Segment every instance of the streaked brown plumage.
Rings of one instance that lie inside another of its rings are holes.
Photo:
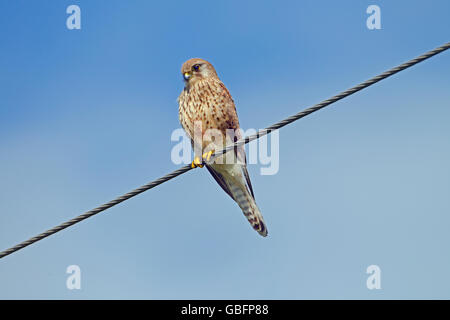
[[[182,126],[194,144],[198,144],[204,150],[212,141],[199,140],[208,129],[218,129],[223,137],[222,144],[215,142],[213,147],[217,151],[241,138],[239,130],[235,131],[235,136],[232,140],[226,137],[226,129],[239,129],[239,123],[234,102],[229,92],[218,76],[213,66],[208,62],[202,59],[195,58],[187,61],[183,64],[181,71],[185,81],[185,86],[178,99],[179,103],[179,118]],[[252,188],[245,161],[245,150],[243,146],[236,148],[234,161],[230,162],[228,155],[226,161],[221,157],[216,158],[214,162],[206,165],[208,170],[227,194],[235,200],[254,229],[263,236],[267,236],[267,229],[259,209],[256,205]],[[201,124],[201,135],[194,132],[199,124]]]

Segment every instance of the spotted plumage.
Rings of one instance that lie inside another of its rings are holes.
[[[241,138],[241,134],[239,130],[239,123],[234,102],[229,92],[218,76],[213,66],[208,62],[202,59],[195,58],[187,61],[183,64],[181,71],[185,81],[185,86],[178,99],[179,105],[179,119],[182,126],[191,140],[193,145],[201,146],[202,151],[212,144],[215,150],[217,151]],[[228,154],[217,158],[211,163],[206,165],[207,169],[227,194],[237,203],[252,226],[262,236],[267,236],[267,229],[260,211],[256,204],[252,187],[246,166],[245,150],[242,146],[236,148]],[[222,141],[208,141],[204,138],[209,132],[217,132],[221,135]],[[234,130],[234,136],[229,137],[226,132],[230,129]]]

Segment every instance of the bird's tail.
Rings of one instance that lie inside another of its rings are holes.
[[[262,215],[259,209],[256,204],[255,200],[246,187],[242,188],[239,184],[234,184],[230,189],[234,199],[242,210],[244,215],[252,226],[260,235],[264,237],[268,234],[266,226]]]

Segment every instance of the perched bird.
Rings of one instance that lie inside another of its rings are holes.
[[[252,226],[260,235],[267,236],[267,229],[260,211],[256,204],[252,187],[246,165],[244,146],[237,147],[233,150],[208,162],[213,152],[218,151],[240,139],[239,123],[234,102],[229,92],[218,76],[212,64],[202,59],[196,58],[186,61],[182,66],[181,71],[185,85],[178,99],[179,107],[179,119],[183,128],[191,139],[193,147],[199,145],[201,149],[201,157],[205,159],[207,169],[227,194],[237,203]],[[203,162],[197,154],[191,166],[196,167],[203,167]],[[211,130],[216,136],[211,143],[203,138]],[[213,148],[207,152],[202,152],[212,144]],[[234,136],[229,136],[230,129],[234,132]],[[217,131],[221,136],[217,137]]]

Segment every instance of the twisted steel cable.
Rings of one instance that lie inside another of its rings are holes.
[[[336,95],[315,105],[270,126],[257,132],[256,134],[248,136],[227,147],[211,156],[212,159],[231,150],[236,146],[245,144],[270,133],[270,132],[281,128],[312,113],[355,93],[376,83],[397,73],[436,55],[450,48],[450,42],[447,43],[430,51],[429,51],[424,54],[406,62],[385,72]]]
[[[268,134],[272,131],[279,129],[306,116],[338,101],[395,74],[425,60],[450,48],[450,42],[429,51],[422,55],[406,62],[385,72],[334,96],[315,105],[257,132],[256,134],[248,136],[221,150],[214,153],[210,158],[209,162],[215,158],[233,149],[237,146],[243,145]],[[172,179],[192,169],[191,165],[186,165],[160,178],[142,186],[115,199],[59,225],[1,252],[0,253],[0,258],[7,256],[34,243],[95,215],[122,202]]]

